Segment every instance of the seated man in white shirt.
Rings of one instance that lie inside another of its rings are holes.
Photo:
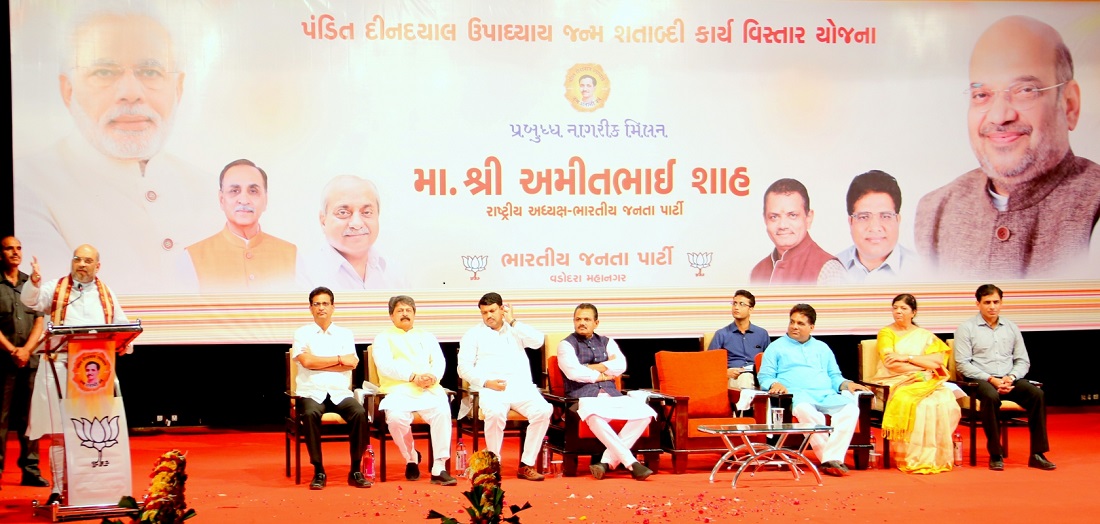
[[[431,484],[454,486],[458,482],[446,471],[446,462],[449,456],[451,436],[451,412],[446,392],[438,382],[445,372],[446,361],[435,335],[413,327],[417,308],[412,297],[400,295],[389,298],[388,309],[393,325],[377,335],[373,343],[372,356],[378,371],[381,391],[386,395],[378,407],[384,411],[389,431],[406,461],[406,480],[419,480],[419,453],[415,448],[411,429],[414,413],[418,414],[429,424],[434,458],[431,468]]]
[[[600,461],[590,464],[592,477],[599,480],[620,464],[630,470],[634,480],[644,480],[654,472],[638,461],[631,448],[656,415],[653,409],[639,400],[625,396],[615,387],[614,378],[624,374],[627,365],[625,357],[614,340],[594,333],[599,324],[597,307],[589,303],[582,303],[576,307],[574,314],[574,332],[558,344],[558,364],[564,375],[565,396],[579,399],[578,414],[606,448]],[[608,422],[613,419],[628,421],[617,434]]]
[[[513,409],[527,417],[529,422],[517,477],[524,480],[541,481],[545,477],[534,468],[542,441],[548,428],[552,409],[532,380],[529,362],[524,347],[540,348],[545,342],[545,336],[536,329],[514,319],[511,306],[504,304],[500,294],[491,292],[484,295],[478,303],[483,322],[467,331],[461,340],[458,358],[458,375],[480,394],[480,407],[485,419],[485,437],[487,449],[499,457],[508,413]]]
[[[358,365],[353,334],[350,330],[334,325],[331,318],[334,308],[334,295],[328,288],[318,287],[309,294],[310,309],[315,322],[296,330],[291,355],[298,366],[295,394],[301,398],[301,408],[307,422],[305,427],[307,451],[315,472],[310,485],[310,490],[320,490],[326,486],[327,478],[323,464],[320,440],[322,415],[327,412],[336,412],[348,423],[350,434],[350,472],[348,478],[349,485],[359,488],[369,488],[372,484],[359,470],[366,439],[366,415],[363,406],[354,396],[351,388],[352,372]]]

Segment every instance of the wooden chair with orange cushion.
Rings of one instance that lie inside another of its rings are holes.
[[[591,456],[603,452],[605,448],[591,431],[587,423],[581,420],[577,412],[578,399],[565,397],[564,374],[558,366],[556,353],[547,358],[547,370],[549,389],[543,396],[554,408],[547,434],[551,450],[563,457],[563,475],[567,477],[576,476],[579,456]],[[646,466],[655,473],[659,471],[660,456],[663,451],[661,447],[659,421],[654,418],[645,432],[635,443],[632,449],[636,455],[641,455]],[[655,395],[646,400],[654,410],[660,413],[666,400],[663,396]],[[621,430],[626,421],[613,419],[610,424],[615,431]],[[616,387],[621,390],[621,380],[616,376]]]
[[[731,390],[727,388],[726,364],[727,360],[725,352],[714,351],[671,352],[662,351],[655,353],[654,380],[654,389],[671,399],[657,412],[668,429],[662,432],[662,443],[664,450],[672,455],[672,473],[681,474],[687,472],[687,455],[695,453],[723,454],[727,449],[720,437],[699,432],[700,425],[765,423],[768,397],[762,395],[754,398],[753,406],[754,418],[735,417],[732,408]]]

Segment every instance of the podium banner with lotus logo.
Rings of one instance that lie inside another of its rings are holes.
[[[132,495],[130,453],[125,413],[122,398],[115,396],[115,360],[114,341],[107,340],[70,341],[69,348],[67,394],[61,403],[66,453],[66,483],[69,505],[87,505],[116,504],[122,496]]]

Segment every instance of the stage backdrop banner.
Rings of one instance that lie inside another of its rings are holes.
[[[989,280],[1006,289],[1006,313],[1028,330],[1100,328],[1100,168],[1090,162],[1100,158],[1100,5],[1091,2],[609,1],[328,1],[120,2],[29,0],[10,3],[15,227],[28,259],[36,256],[47,279],[67,273],[74,248],[90,243],[101,252],[101,277],[115,291],[131,318],[142,318],[146,344],[288,341],[294,328],[308,321],[307,292],[321,284],[336,292],[337,319],[366,341],[388,323],[384,302],[399,292],[417,298],[422,325],[447,340],[479,321],[475,302],[485,291],[499,291],[522,318],[547,331],[569,331],[572,308],[582,300],[600,305],[607,333],[622,336],[696,336],[728,323],[732,291],[750,288],[759,298],[754,320],[782,334],[790,305],[806,301],[819,309],[818,333],[872,333],[890,321],[890,297],[906,291],[919,297],[921,325],[945,332],[975,313],[973,289]],[[1007,158],[1024,166],[1020,174],[989,185],[979,159],[1002,172]],[[991,192],[1031,177],[999,213]],[[1072,56],[1073,75],[1056,65],[1058,38]]]

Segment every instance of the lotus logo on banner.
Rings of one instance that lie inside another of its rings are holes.
[[[99,454],[98,459],[92,462],[92,467],[108,466],[110,461],[104,461],[102,457],[103,449],[118,444],[119,428],[119,416],[109,417],[101,417],[90,420],[86,418],[70,419],[73,423],[77,436],[81,441],[81,446],[96,449]]]
[[[713,252],[707,252],[691,253],[687,253],[689,265],[698,270],[695,276],[705,276],[703,269],[709,267],[712,261]]]
[[[486,256],[461,256],[464,268],[474,274],[469,280],[481,280],[476,274],[486,269],[488,257]]]

